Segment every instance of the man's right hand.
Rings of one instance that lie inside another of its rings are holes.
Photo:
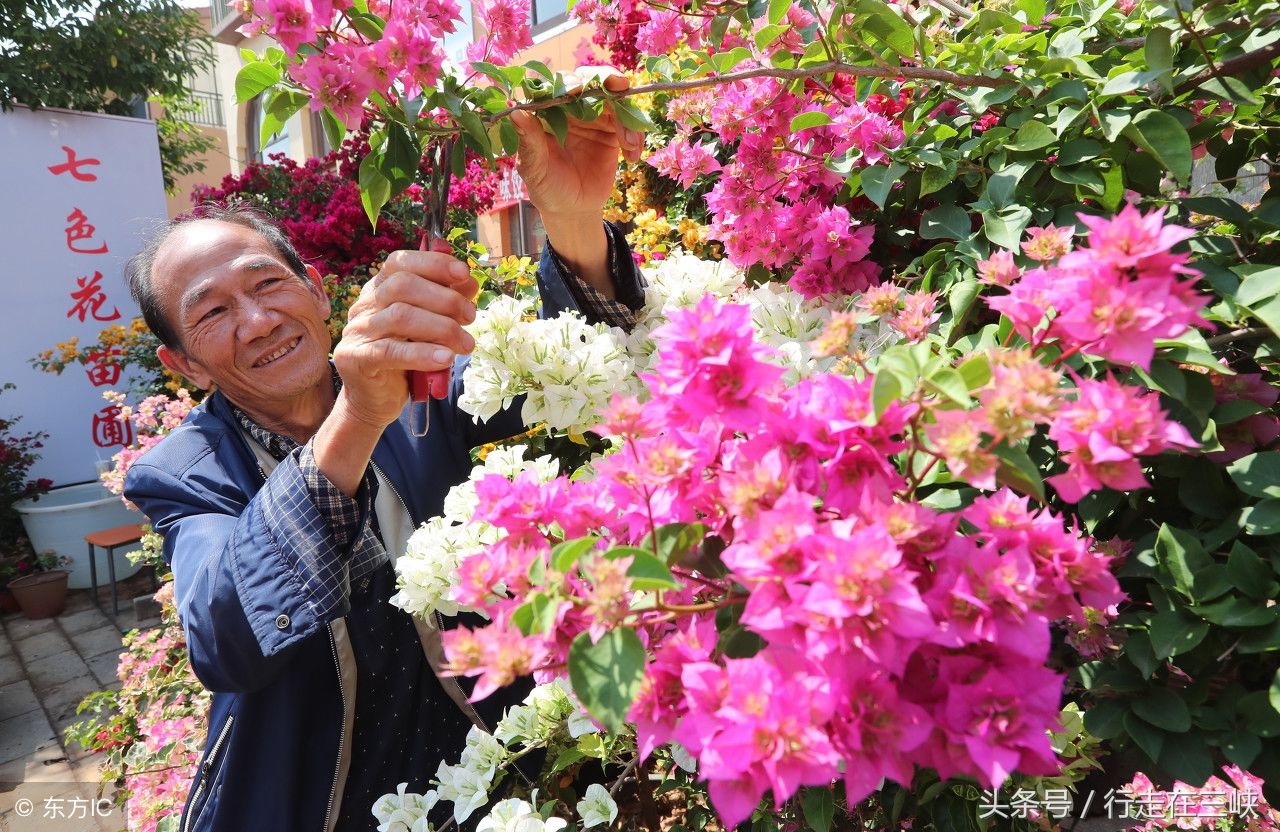
[[[380,272],[365,285],[349,313],[349,320],[333,356],[344,385],[331,414],[317,434],[315,448],[317,464],[330,482],[349,495],[355,493],[381,431],[398,418],[409,396],[408,370],[448,371],[456,354],[470,354],[475,341],[461,328],[475,319],[476,308],[472,300],[479,288],[464,262],[438,252],[402,250],[389,255]]]

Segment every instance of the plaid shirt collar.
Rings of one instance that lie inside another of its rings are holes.
[[[278,461],[283,460],[300,447],[299,443],[285,434],[273,432],[261,426],[236,405],[228,400],[232,413],[238,424],[274,458]],[[332,381],[335,395],[341,390],[342,382],[335,366],[330,362]]]

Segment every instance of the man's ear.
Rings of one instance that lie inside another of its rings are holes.
[[[324,286],[323,279],[318,270],[311,263],[305,266],[308,281],[317,297],[324,305],[324,319],[327,320],[331,314],[330,299]]]
[[[161,344],[156,351],[158,359],[165,368],[186,378],[199,388],[203,390],[210,388],[212,382],[208,374],[198,365],[181,352]]]

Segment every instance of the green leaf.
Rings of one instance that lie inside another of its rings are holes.
[[[965,380],[958,370],[948,367],[942,367],[925,379],[925,386],[929,389],[962,406],[966,407],[972,403]]]
[[[1147,35],[1145,40],[1144,51],[1148,69],[1159,74],[1158,79],[1167,92],[1172,92],[1172,85],[1170,80],[1173,63],[1173,40],[1171,31],[1164,28],[1153,28]]]
[[[554,628],[557,609],[558,605],[542,592],[535,593],[512,613],[512,621],[525,636],[541,633],[551,632]]]
[[[1233,462],[1226,469],[1238,488],[1243,492],[1251,496],[1263,498],[1280,498],[1280,451],[1267,451],[1248,455]]]
[[[1250,86],[1242,79],[1230,76],[1224,77],[1213,77],[1200,84],[1199,89],[1210,94],[1236,104],[1254,106],[1261,104],[1261,100]]]
[[[1065,166],[1074,165],[1095,159],[1103,153],[1103,147],[1099,142],[1089,139],[1074,139],[1063,144],[1058,155],[1057,164]]]
[[[1193,611],[1209,622],[1226,627],[1254,627],[1268,625],[1277,618],[1280,608],[1268,607],[1261,602],[1244,598],[1233,594],[1211,603],[1194,607]]]
[[[792,119],[790,126],[790,132],[795,133],[810,128],[824,125],[832,123],[832,119],[827,113],[820,111],[808,111],[799,114]]]
[[[656,126],[650,118],[633,103],[624,99],[619,99],[611,102],[619,121],[624,127],[641,132],[650,132],[656,130]]]
[[[1190,138],[1181,123],[1171,115],[1159,110],[1149,109],[1141,111],[1124,131],[1135,143],[1150,153],[1181,183],[1185,184],[1190,179],[1192,163]]]
[[[901,56],[907,58],[915,58],[915,40],[912,28],[887,4],[879,0],[858,0],[854,5],[854,11],[858,18],[858,23],[863,31],[867,32],[878,41]]]
[[[864,194],[883,210],[890,191],[899,178],[907,170],[904,165],[894,162],[887,166],[881,165],[872,165],[862,170],[861,177],[862,187]]]
[[[320,113],[322,125],[330,148],[337,149],[341,146],[346,137],[346,129],[329,108],[325,106]]]
[[[973,354],[959,366],[958,371],[965,380],[968,390],[973,391],[988,383],[992,377],[989,353],[984,352]]]
[[[548,126],[562,147],[565,143],[568,132],[568,118],[561,107],[552,107],[537,112],[538,114]]]
[[[363,206],[372,226],[376,229],[378,216],[383,206],[389,201],[391,194],[391,183],[378,169],[380,154],[371,152],[362,160],[359,168],[358,181]]]
[[[503,153],[508,156],[513,156],[518,152],[520,145],[520,141],[518,133],[509,119],[503,118],[499,125],[499,135]]]
[[[834,818],[834,799],[830,788],[817,787],[806,789],[802,801],[802,808],[804,817],[809,829],[815,832],[829,832]]]
[[[626,573],[628,577],[632,579],[631,588],[636,591],[649,590],[679,589],[682,585],[676,580],[666,565],[651,554],[642,550],[637,550],[637,554],[633,555],[633,561]]]
[[[1111,739],[1119,736],[1123,728],[1123,719],[1126,713],[1126,707],[1115,699],[1101,699],[1092,707],[1085,711],[1084,715],[1085,727],[1090,734],[1101,739]]]
[[[415,181],[422,156],[422,150],[413,137],[403,125],[392,122],[387,127],[387,142],[384,154],[384,162],[379,168],[391,184],[393,196],[402,191]]]
[[[278,69],[265,61],[254,61],[241,67],[237,74],[235,83],[236,103],[241,104],[247,103],[267,89],[281,82],[282,78]]]
[[[1246,306],[1251,306],[1276,296],[1280,293],[1280,267],[1269,267],[1254,271],[1245,272],[1242,268],[1238,267],[1234,270],[1243,277],[1236,294],[1236,301]]]
[[[469,109],[464,109],[454,114],[464,133],[472,138],[483,150],[484,156],[492,157],[492,146],[490,138],[483,121],[478,113]],[[544,111],[545,115],[551,111]]]
[[[903,385],[896,374],[882,367],[874,376],[872,392],[873,404],[877,418],[881,416],[890,404],[902,398],[904,392]]]
[[[1214,772],[1213,759],[1200,732],[1169,735],[1165,739],[1165,743],[1158,761],[1159,765],[1169,776],[1195,787],[1203,785]]]
[[[656,535],[656,549],[658,558],[666,564],[679,563],[695,551],[707,534],[707,527],[700,523],[670,523],[658,527],[655,531],[646,535],[639,548],[654,551],[654,539]]]
[[[940,205],[925,212],[921,217],[920,234],[921,239],[942,239],[965,240],[973,233],[969,214],[956,205]]]
[[[1123,724],[1126,732],[1149,757],[1154,761],[1158,760],[1163,749],[1165,740],[1165,733],[1141,719],[1131,711],[1124,716]]]
[[[557,756],[551,768],[551,773],[556,773],[565,769],[577,762],[586,759],[587,755],[574,746],[563,750]]]
[[[1229,761],[1242,768],[1247,769],[1254,761],[1262,749],[1261,739],[1253,734],[1246,731],[1242,731],[1234,734],[1223,741],[1221,745],[1223,753]]]
[[[1023,232],[1032,219],[1031,210],[1023,206],[1016,206],[999,212],[982,211],[982,230],[987,239],[998,246],[1015,251],[1019,250]]]
[[[607,632],[593,645],[587,632],[580,633],[573,641],[568,654],[568,672],[573,690],[579,701],[591,716],[612,733],[620,733],[625,726],[626,715],[638,692],[645,673],[645,648],[633,629],[619,628]]]
[[[1258,304],[1248,307],[1251,314],[1260,321],[1276,335],[1280,335],[1280,297],[1275,297],[1262,304]]]
[[[1243,593],[1258,600],[1265,600],[1274,594],[1277,587],[1275,571],[1269,563],[1261,558],[1256,552],[1240,541],[1236,541],[1228,556],[1227,573],[1232,583]]]
[[[790,0],[769,0],[767,15],[768,24],[778,24],[782,21],[791,5]]]
[[[1270,685],[1268,692],[1268,699],[1273,709],[1280,712],[1280,669],[1278,669]]]
[[[1012,142],[1005,144],[1009,149],[1017,151],[1028,151],[1040,149],[1055,142],[1056,137],[1051,129],[1040,121],[1029,120],[1019,128]]]
[[[1025,450],[1019,447],[1010,447],[1002,443],[993,449],[1000,461],[996,474],[997,481],[1020,493],[1034,495],[1040,500],[1044,500],[1044,485],[1042,475]]]
[[[353,28],[371,42],[375,42],[381,39],[384,31],[384,24],[380,18],[372,14],[348,13],[347,17],[350,21]]]
[[[265,146],[271,138],[283,129],[289,118],[309,102],[309,96],[301,92],[285,89],[281,89],[271,93],[264,111],[260,127],[259,146]]]
[[[1195,648],[1205,637],[1209,630],[1209,624],[1180,610],[1158,612],[1152,616],[1149,627],[1152,648],[1157,658],[1161,660],[1185,653]]]
[[[938,191],[950,184],[956,178],[957,168],[955,162],[949,162],[944,167],[926,166],[921,175],[920,195],[925,196]]]
[[[1158,532],[1154,550],[1158,566],[1163,568],[1172,577],[1174,586],[1189,597],[1194,598],[1195,573],[1208,566],[1213,562],[1198,540],[1188,532],[1162,524]]]
[[[562,573],[568,572],[579,558],[594,548],[600,538],[596,535],[590,534],[583,537],[567,540],[554,547],[550,554],[550,562],[555,570]]]
[[[755,33],[754,40],[757,50],[763,53],[784,33],[790,28],[788,25],[770,24],[763,27]]]
[[[1132,711],[1150,724],[1171,732],[1178,733],[1188,731],[1191,726],[1191,715],[1187,704],[1177,692],[1169,688],[1153,687],[1145,697],[1131,702]]]
[[[1242,721],[1256,735],[1265,738],[1280,736],[1280,709],[1272,704],[1275,698],[1272,692],[1275,688],[1274,676],[1268,691],[1256,690],[1239,698],[1237,705],[1237,711]]]
[[[1241,517],[1241,524],[1247,533],[1257,536],[1268,536],[1280,534],[1280,498],[1270,498],[1245,509]]]

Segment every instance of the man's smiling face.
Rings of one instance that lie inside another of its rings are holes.
[[[276,415],[286,411],[291,402],[309,394],[330,375],[328,363],[330,336],[326,323],[330,310],[314,269],[308,269],[308,279],[300,278],[265,238],[249,227],[212,220],[199,220],[182,225],[162,245],[155,258],[151,276],[152,287],[180,343],[173,348],[160,347],[161,361],[205,389],[214,384],[233,402],[252,414]]]

